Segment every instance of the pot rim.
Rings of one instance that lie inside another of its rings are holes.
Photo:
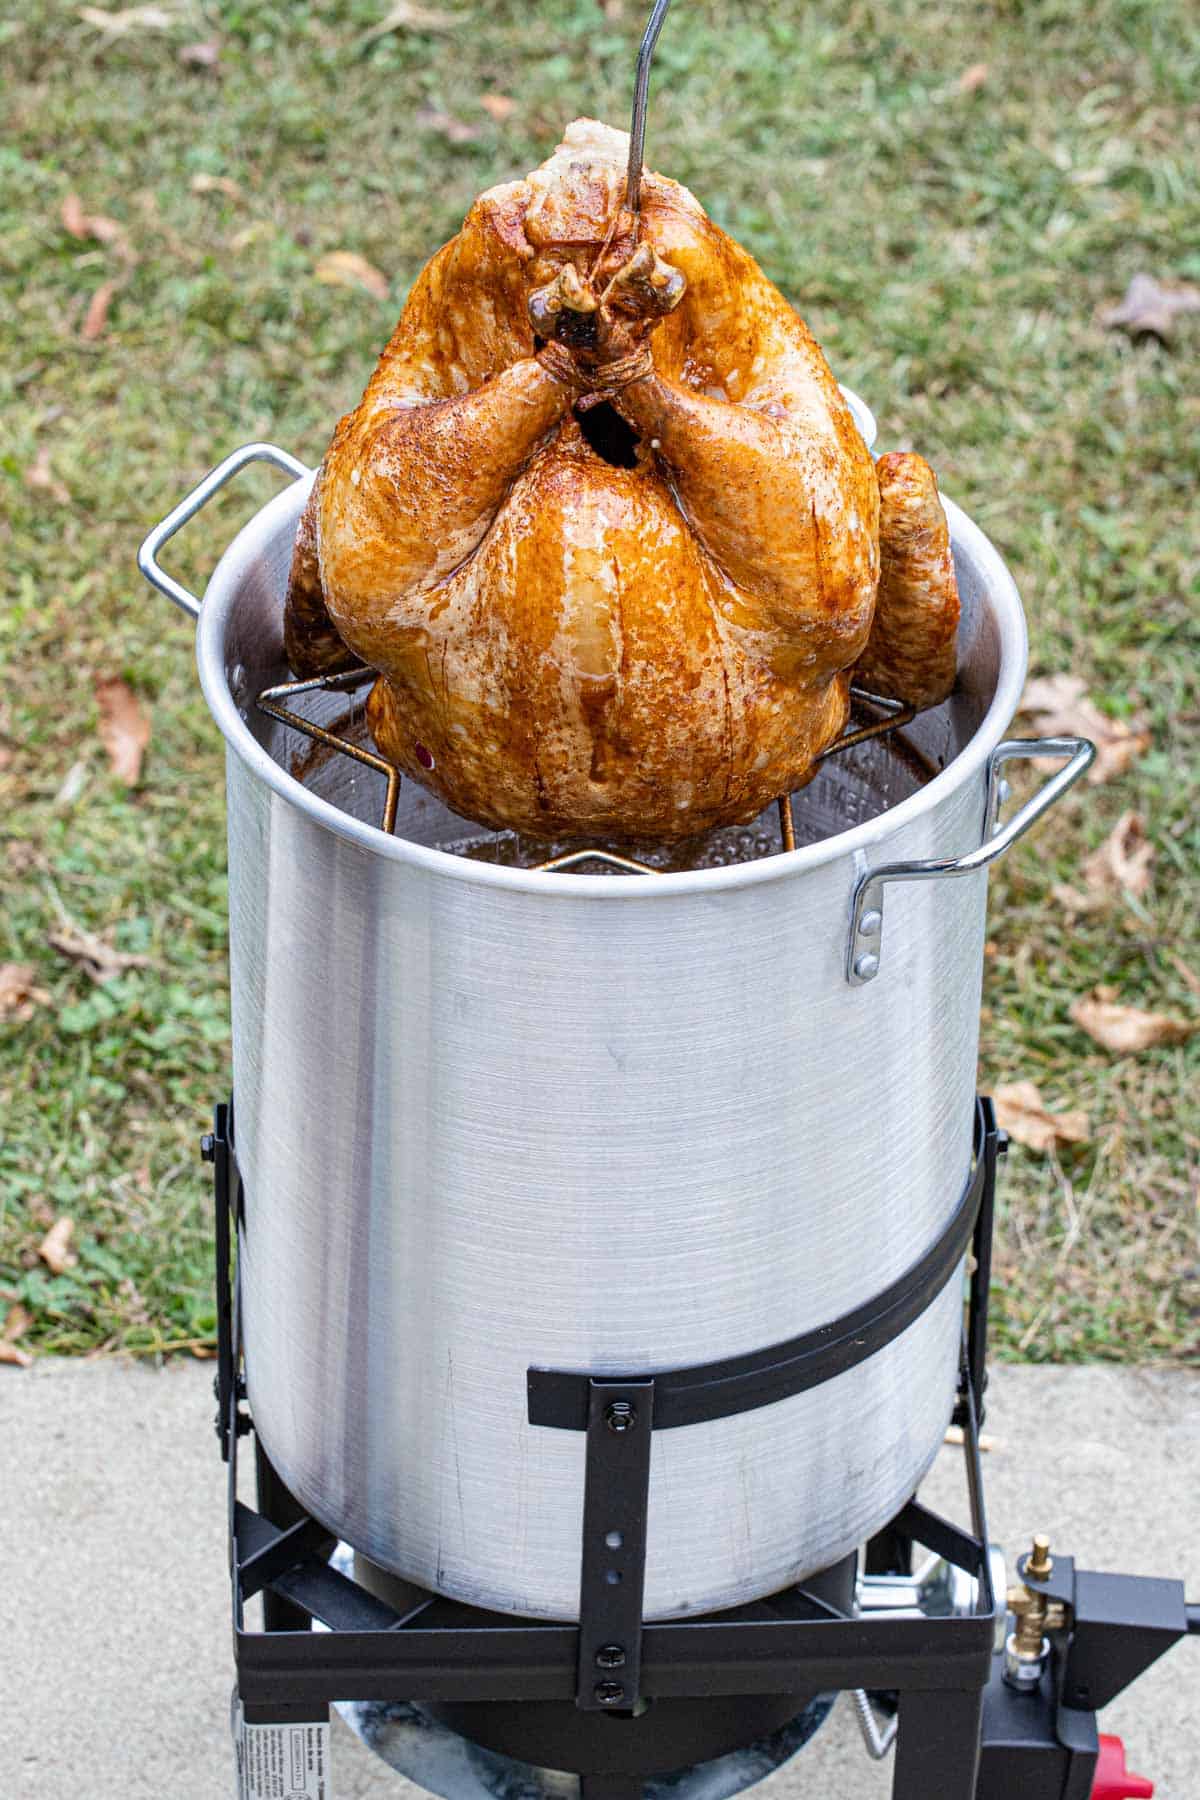
[[[482,886],[544,896],[613,900],[714,893],[797,876],[880,844],[943,803],[982,772],[1016,711],[1025,680],[1028,642],[1024,614],[1013,577],[990,539],[957,504],[943,496],[953,546],[964,547],[979,570],[1000,636],[1000,676],[989,707],[968,744],[925,787],[874,818],[798,849],[711,869],[614,877],[508,867],[480,862],[384,833],[381,828],[360,821],[313,793],[272,759],[247,726],[230,690],[225,671],[224,640],[245,576],[267,542],[289,517],[296,522],[316,471],[280,492],[249,520],[223,553],[207,585],[196,633],[197,666],[204,698],[231,751],[281,799],[362,851],[440,876]]]

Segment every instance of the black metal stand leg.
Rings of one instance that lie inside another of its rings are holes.
[[[255,1441],[255,1454],[258,1509],[263,1516],[281,1528],[287,1528],[307,1517],[306,1513],[279,1477],[256,1436]],[[269,1589],[264,1589],[262,1596],[264,1629],[268,1631],[307,1631],[311,1629],[311,1618],[302,1609],[272,1593]]]
[[[933,1691],[901,1690],[892,1795],[893,1800],[974,1800],[981,1736],[982,1690],[948,1690]]]

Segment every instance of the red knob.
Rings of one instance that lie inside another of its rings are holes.
[[[1092,1800],[1149,1800],[1154,1793],[1154,1783],[1146,1778],[1127,1771],[1125,1747],[1118,1736],[1101,1735],[1099,1740],[1100,1748],[1092,1792]]]

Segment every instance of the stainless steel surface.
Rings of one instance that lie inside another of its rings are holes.
[[[305,465],[285,451],[267,443],[253,443],[235,450],[218,465],[147,535],[138,552],[138,568],[147,579],[190,617],[198,619],[202,603],[176,579],[162,569],[157,559],[161,549],[234,475],[254,461],[267,461],[298,479],[310,473]]]
[[[907,887],[890,903],[887,967],[861,990],[842,978],[847,910],[861,875],[894,862],[954,858],[981,841],[990,757],[1018,701],[1025,669],[1024,625],[1012,579],[982,532],[948,505],[964,607],[956,695],[910,729],[939,774],[925,785],[895,777],[879,742],[834,759],[794,801],[798,848],[759,860],[646,875],[552,873],[453,856],[438,846],[473,828],[406,781],[393,837],[376,829],[381,776],[333,756],[298,783],[288,769],[302,741],[254,713],[253,696],[283,677],[281,599],[305,482],[266,506],[228,549],[209,585],[197,638],[203,690],[229,745],[230,897],[238,1156],[247,1184],[243,1285],[251,1405],[271,1458],[304,1504],[374,1561],[432,1588],[523,1614],[570,1617],[577,1611],[583,1437],[527,1425],[524,1371],[533,1363],[624,1373],[747,1352],[818,1325],[877,1294],[948,1221],[969,1171],[986,876]],[[956,1383],[961,1285],[953,1280],[928,1312],[882,1353],[825,1386],[756,1413],[657,1435],[653,1456],[646,1600],[650,1618],[736,1603],[831,1564],[900,1507],[938,1450]]]
[[[1096,749],[1090,741],[1075,736],[1001,742],[991,754],[988,766],[988,800],[983,841],[976,849],[961,856],[918,862],[902,862],[874,868],[860,878],[853,900],[846,958],[846,979],[854,986],[875,979],[880,969],[885,884],[889,882],[933,881],[970,875],[999,859],[1078,780],[1094,759]],[[1001,827],[997,815],[1008,786],[997,773],[1011,759],[1067,758],[1066,764]],[[863,940],[872,940],[868,950]]]
[[[634,97],[631,120],[630,145],[626,189],[626,207],[636,218],[640,211],[640,194],[645,148],[645,138],[650,70],[655,47],[671,0],[655,0],[640,45],[636,68]]]

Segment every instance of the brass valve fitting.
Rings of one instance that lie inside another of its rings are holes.
[[[1053,1566],[1048,1537],[1039,1533],[1033,1540],[1033,1547],[1025,1566],[1027,1580],[1009,1587],[1006,1598],[1007,1607],[1017,1623],[1005,1642],[1005,1679],[1009,1685],[1022,1691],[1033,1691],[1038,1685],[1051,1649],[1047,1633],[1063,1629],[1067,1622],[1066,1609],[1062,1602],[1052,1599],[1039,1589],[1028,1586],[1028,1580],[1044,1581],[1052,1574]]]

